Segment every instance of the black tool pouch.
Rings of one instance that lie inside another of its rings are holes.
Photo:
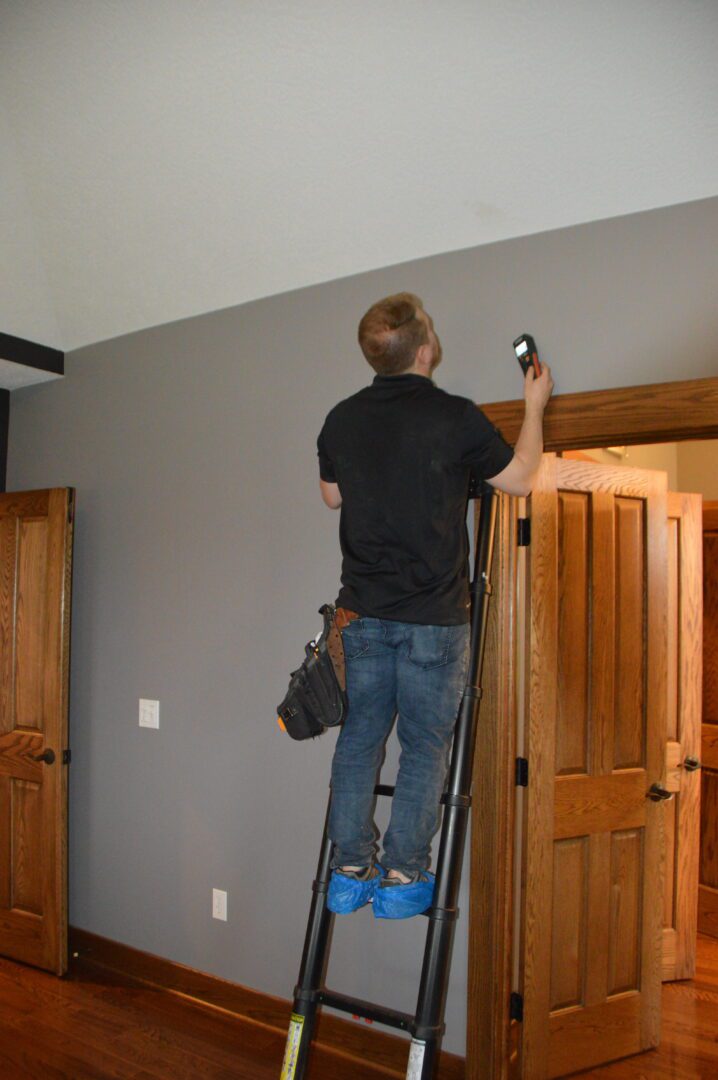
[[[336,609],[331,605],[325,603],[318,612],[324,616],[324,627],[317,639],[309,642],[305,647],[305,660],[300,668],[291,673],[288,691],[277,711],[280,724],[293,739],[300,740],[318,736],[328,727],[340,725],[345,717],[347,705],[343,649],[340,632],[335,623]]]

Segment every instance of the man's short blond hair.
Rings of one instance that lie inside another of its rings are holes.
[[[412,293],[404,292],[389,296],[373,304],[361,319],[358,330],[358,340],[365,357],[378,375],[396,375],[412,367],[418,347],[429,342],[427,326],[416,313],[424,308],[421,299]]]

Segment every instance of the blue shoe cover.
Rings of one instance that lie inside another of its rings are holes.
[[[415,879],[407,884],[388,885],[382,883],[376,890],[373,906],[374,916],[378,918],[391,918],[395,919],[408,918],[426,911],[431,906],[434,890],[435,876],[427,871],[418,871]]]
[[[342,872],[335,869],[332,873],[327,898],[327,908],[335,914],[345,914],[353,912],[373,901],[378,886],[385,873],[384,869],[376,863],[373,869],[373,875],[365,878],[360,876],[372,868],[366,868],[361,872]]]

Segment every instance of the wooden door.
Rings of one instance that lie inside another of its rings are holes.
[[[67,782],[69,650],[74,490],[65,488],[0,495],[0,954],[63,975],[67,969]]]
[[[698,882],[700,782],[702,635],[702,495],[668,492],[668,653],[667,657],[668,689],[666,761],[666,788],[674,797],[664,805],[666,838],[666,871],[664,887],[663,948],[663,980],[684,979],[695,976]]]
[[[520,967],[523,1008],[520,1075],[527,1078],[559,1077],[658,1045],[660,1029],[662,905],[665,807],[648,796],[652,785],[665,781],[667,584],[666,577],[666,476],[662,473],[560,460],[548,453],[531,496],[529,656],[525,725],[528,783],[524,799]]]
[[[698,929],[702,933],[718,937],[718,502],[704,504],[703,538],[704,566],[704,668],[702,714],[702,772],[699,901]]]

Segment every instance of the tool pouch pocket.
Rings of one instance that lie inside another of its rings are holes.
[[[305,658],[300,668],[291,673],[288,691],[277,711],[279,724],[293,739],[302,740],[318,736],[328,727],[340,725],[345,718],[347,706],[343,648],[341,634],[336,625],[336,609],[331,605],[325,604],[318,611],[324,618],[324,627],[317,639],[309,642],[305,647]]]

